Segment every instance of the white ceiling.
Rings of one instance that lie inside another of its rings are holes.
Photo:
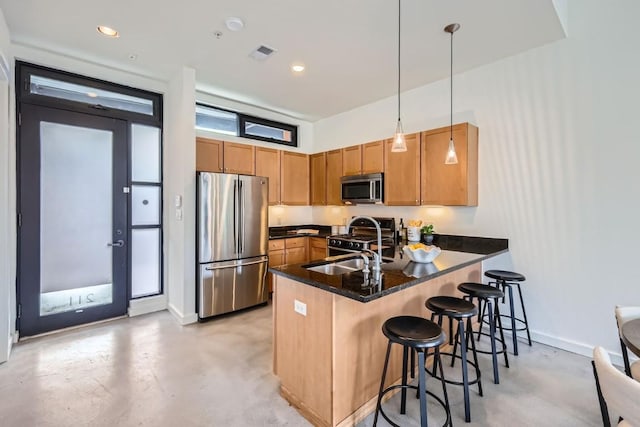
[[[397,87],[397,0],[195,0],[177,1],[159,0],[0,0],[0,5],[10,30],[12,41],[166,80],[184,65],[195,68],[199,90],[277,111],[305,120],[314,121],[396,94]],[[402,91],[448,77],[449,71],[449,35],[443,31],[445,25],[456,21],[463,27],[454,35],[454,74],[564,38],[564,33],[552,0],[403,0],[402,5]],[[262,43],[278,50],[264,62],[255,61],[247,55]],[[94,30],[100,24],[118,28],[122,37],[109,40]],[[230,16],[242,18],[245,29],[237,33],[227,30],[223,21]],[[298,60],[307,66],[303,75],[293,76],[289,66]],[[215,30],[224,32],[219,40],[214,35]],[[129,59],[130,54],[138,55],[135,61]]]

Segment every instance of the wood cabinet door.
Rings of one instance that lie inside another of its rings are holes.
[[[326,171],[327,167],[326,160],[326,153],[318,153],[309,156],[310,160],[310,185],[311,205],[327,205],[326,182],[327,178]]]
[[[284,248],[279,250],[275,250],[267,252],[269,257],[268,266],[270,267],[279,266],[285,264],[285,252]]]
[[[317,260],[322,259],[328,256],[327,251],[326,239],[318,237],[309,237],[309,261]]]
[[[284,248],[279,250],[270,250],[268,253],[268,266],[271,267],[277,266],[285,264],[285,252]],[[268,289],[270,293],[273,292],[273,273],[267,273],[267,279]]]
[[[362,145],[357,145],[348,147],[342,149],[343,167],[343,176],[358,175],[362,173]]]
[[[256,176],[263,176],[269,178],[269,191],[268,199],[269,205],[275,205],[280,204],[280,197],[281,193],[280,184],[281,154],[281,150],[272,149],[261,147],[256,147],[255,152],[256,163],[255,168],[255,172]]]
[[[342,205],[341,196],[341,184],[340,179],[342,175],[343,160],[342,153],[342,149],[327,151],[326,188],[326,199],[327,205]]]
[[[306,247],[295,247],[293,248],[289,248],[285,249],[286,254],[285,257],[286,264],[294,264],[303,263],[307,261],[306,252]]]
[[[283,151],[281,155],[281,203],[287,205],[309,205],[309,155],[287,151]]]
[[[223,172],[223,142],[216,140],[198,137],[196,139],[196,171],[215,172]]]
[[[255,175],[255,146],[247,144],[241,144],[228,142],[224,142],[224,171],[227,173],[234,173],[250,175]]]
[[[405,135],[407,150],[406,152],[391,152],[393,139],[385,140],[385,153],[384,200],[385,204],[390,205],[414,206],[419,204],[420,200],[420,133]]]
[[[384,141],[377,141],[368,143],[362,145],[362,174],[378,173],[383,172],[385,165],[384,160],[385,156]]]
[[[421,146],[422,165],[421,170],[421,204],[447,205],[454,206],[477,206],[477,140],[478,130],[475,126],[464,123],[453,126],[453,138],[459,164],[448,165],[444,163],[448,148],[450,137],[450,128],[448,127],[423,132]]]

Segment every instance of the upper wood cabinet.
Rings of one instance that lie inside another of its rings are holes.
[[[274,205],[281,204],[281,186],[280,182],[281,176],[281,151],[279,150],[261,147],[255,147],[255,174],[258,176],[264,176],[269,178],[269,205]]]
[[[420,133],[405,135],[407,150],[406,152],[391,152],[393,139],[384,140],[385,147],[384,156],[385,171],[384,182],[384,202],[388,205],[420,205]]]
[[[478,202],[478,128],[468,123],[463,123],[453,126],[453,136],[458,162],[454,165],[448,165],[444,164],[450,138],[450,128],[446,127],[422,132],[421,153],[422,158],[421,175],[421,204],[428,205],[477,206]]]
[[[228,142],[224,142],[224,171],[227,173],[234,173],[251,175],[255,175],[255,146],[246,144],[241,144]]]
[[[339,149],[326,152],[326,205],[342,205],[341,196],[341,186],[340,179],[343,174],[343,150]]]
[[[223,141],[197,137],[196,140],[196,171],[213,172],[223,172]]]
[[[348,147],[342,149],[343,169],[343,176],[358,175],[362,173],[362,145],[356,145]]]
[[[287,151],[282,151],[281,158],[281,203],[287,205],[309,205],[309,155]]]
[[[196,137],[196,171],[236,173],[251,175],[255,175],[255,147],[252,145],[235,143],[199,137]]]
[[[309,156],[310,160],[310,187],[311,205],[327,205],[327,200],[326,184],[327,176],[327,161],[326,152],[314,154]]]
[[[362,145],[362,174],[379,173],[385,171],[385,165],[384,161],[385,157],[384,141],[376,141]]]

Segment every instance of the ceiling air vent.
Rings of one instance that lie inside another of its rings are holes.
[[[276,52],[276,49],[263,45],[261,45],[253,51],[251,52],[249,56],[256,60],[262,61],[266,59],[274,53]]]

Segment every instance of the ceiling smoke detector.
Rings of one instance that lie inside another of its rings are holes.
[[[261,45],[249,54],[250,57],[254,59],[259,61],[263,61],[276,52],[277,52],[277,50],[273,48],[263,45]]]
[[[231,31],[239,31],[243,29],[244,27],[244,23],[240,18],[234,17],[230,17],[225,20],[226,27]]]

